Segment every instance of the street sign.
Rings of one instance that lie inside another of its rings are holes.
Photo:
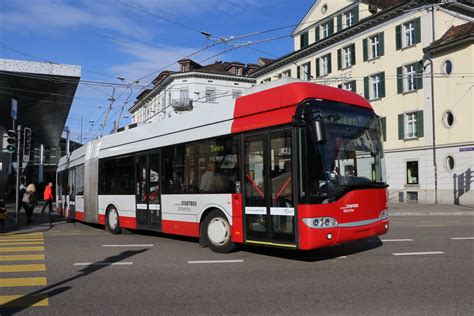
[[[23,172],[26,168],[28,164],[28,162],[24,161],[22,163],[21,170],[22,168],[21,172]],[[18,166],[17,162],[12,162],[12,165],[16,173],[17,171],[18,173]]]
[[[15,120],[17,120],[18,103],[17,100],[12,98],[11,103],[11,118]]]

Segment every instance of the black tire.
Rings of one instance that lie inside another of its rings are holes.
[[[107,210],[106,215],[106,226],[107,230],[111,232],[113,234],[119,234],[123,231],[120,227],[119,214],[115,207],[114,206],[110,206]]]
[[[208,246],[212,250],[219,253],[227,253],[237,250],[237,245],[231,240],[231,227],[228,222],[226,217],[221,211],[217,210],[212,210],[205,218],[202,222],[200,228],[200,234],[202,239],[202,243]]]

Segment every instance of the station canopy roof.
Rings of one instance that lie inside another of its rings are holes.
[[[4,59],[0,59],[0,124],[7,130],[12,128],[11,107],[12,99],[18,100],[17,124],[31,128],[33,132],[33,143],[56,147],[59,143],[81,75],[81,66],[42,62],[38,62]]]

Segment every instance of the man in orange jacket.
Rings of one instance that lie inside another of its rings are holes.
[[[44,191],[44,199],[45,203],[42,209],[41,213],[44,213],[46,206],[49,206],[49,212],[52,213],[53,211],[52,205],[53,201],[52,186],[53,186],[52,182],[49,182]]]

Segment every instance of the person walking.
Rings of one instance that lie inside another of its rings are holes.
[[[19,188],[18,205],[18,214],[21,210],[22,206],[22,199],[23,195],[26,191],[26,186],[25,184],[26,182],[24,178],[22,178],[21,181]]]
[[[30,224],[32,223],[32,217],[33,211],[36,205],[36,198],[35,194],[36,190],[35,185],[31,182],[26,189],[25,193],[23,194],[22,201],[23,207],[25,210],[27,219],[25,223]]]
[[[47,206],[49,206],[49,213],[53,213],[53,210],[52,205],[53,201],[52,186],[53,186],[52,182],[49,182],[45,188],[44,193],[44,202],[45,202],[41,211],[42,215],[43,214],[46,207]]]

